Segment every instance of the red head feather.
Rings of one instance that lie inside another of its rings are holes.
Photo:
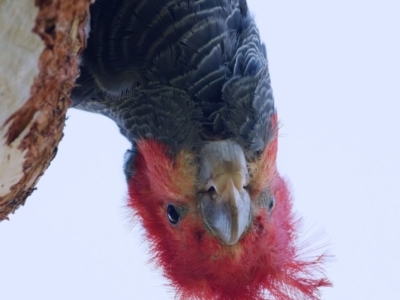
[[[299,250],[296,244],[298,222],[292,212],[291,196],[286,183],[279,175],[276,170],[277,134],[267,147],[259,160],[248,163],[251,176],[250,193],[252,201],[252,224],[236,245],[229,246],[222,244],[210,231],[204,223],[196,196],[196,176],[197,168],[194,154],[183,150],[173,159],[167,155],[168,151],[165,145],[153,140],[143,140],[138,143],[138,153],[135,159],[135,173],[129,181],[129,206],[133,208],[146,230],[146,237],[150,241],[156,264],[162,267],[166,276],[183,299],[264,299],[269,294],[277,299],[319,299],[318,287],[329,286],[330,282],[322,276],[320,264],[324,261],[322,256],[310,261],[304,261],[298,256]],[[185,207],[184,214],[179,223],[174,226],[169,223],[166,211],[168,204],[181,205]],[[274,195],[276,204],[271,213],[259,203],[262,191],[267,189]]]

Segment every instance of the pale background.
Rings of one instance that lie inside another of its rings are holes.
[[[275,1],[249,0],[250,8],[254,13],[267,49],[276,104],[282,125],[278,163],[280,169],[292,182],[296,208],[313,230],[323,229],[331,252],[337,258],[327,268],[329,278],[333,281],[335,287],[323,289],[322,299],[400,299],[400,117],[400,2],[396,0],[354,1]],[[58,154],[25,206],[0,225],[0,300],[38,299],[43,300],[118,299],[172,299],[174,295],[158,271],[148,264],[147,245],[140,236],[138,225],[134,229],[124,207],[126,190],[122,168],[124,151],[130,147],[112,122],[103,117],[71,110]]]

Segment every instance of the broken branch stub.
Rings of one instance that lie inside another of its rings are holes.
[[[27,197],[33,192],[40,177],[45,171],[56,153],[58,144],[63,136],[63,129],[67,110],[70,104],[69,94],[79,73],[78,58],[86,43],[85,26],[91,0],[55,0],[51,1],[41,0],[0,0],[0,221],[5,219],[19,207],[24,204]]]

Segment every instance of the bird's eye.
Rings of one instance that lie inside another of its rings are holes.
[[[268,210],[271,212],[275,206],[275,198],[272,194],[269,199],[268,206]]]
[[[174,206],[170,204],[167,207],[167,213],[169,221],[171,224],[175,225],[179,222],[180,216],[178,212]]]

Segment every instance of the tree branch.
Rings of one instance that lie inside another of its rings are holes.
[[[34,190],[39,178],[45,171],[56,154],[58,144],[62,138],[66,112],[70,105],[69,94],[79,73],[78,62],[79,55],[85,46],[86,37],[85,26],[91,0],[52,0],[0,0],[0,221],[5,219],[19,207]]]

